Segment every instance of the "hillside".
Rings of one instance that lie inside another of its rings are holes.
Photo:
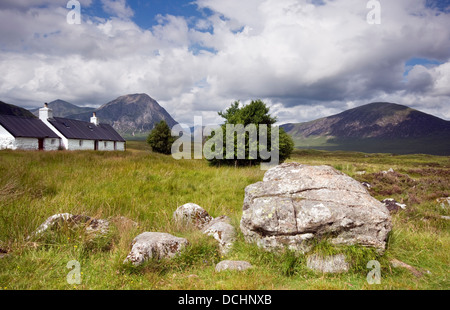
[[[56,117],[65,117],[76,114],[85,113],[91,112],[95,110],[95,108],[87,107],[80,107],[63,100],[59,99],[58,99],[47,104],[53,111],[53,115]],[[39,108],[34,109],[30,110],[34,115],[38,116],[39,114]]]
[[[23,108],[13,105],[5,103],[1,101],[0,102],[0,114],[3,115],[23,116],[24,117],[34,118],[35,116],[29,111]]]
[[[167,111],[158,104],[158,102],[146,94],[134,94],[122,96],[106,104],[95,110],[96,114],[102,123],[107,123],[111,125],[120,133],[125,136],[143,136],[152,130],[155,124],[162,120],[166,121],[171,128],[177,123]],[[78,114],[67,116],[71,118],[88,121],[92,115],[92,111],[85,113]]]
[[[281,125],[293,138],[297,148],[311,148],[325,150],[340,150],[357,151],[373,153],[395,153],[402,154],[421,153],[439,155],[450,155],[450,146],[448,142],[450,138],[450,122],[405,106],[392,103],[378,102],[351,109],[335,115],[304,123]]]

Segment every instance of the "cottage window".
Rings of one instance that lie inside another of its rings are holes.
[[[80,140],[79,143],[80,148],[83,144],[83,140]]]
[[[51,145],[54,145],[56,141],[55,139],[51,139]]]

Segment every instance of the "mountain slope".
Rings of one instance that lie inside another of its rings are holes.
[[[450,122],[405,106],[392,103],[376,102],[342,112],[332,116],[305,123],[281,125],[293,138],[297,147],[302,147],[329,150],[346,150],[368,152],[389,152],[402,154],[411,153],[425,153],[439,155],[450,155]]]
[[[111,125],[120,133],[125,136],[129,135],[133,136],[138,135],[145,135],[152,130],[155,124],[162,120],[166,121],[171,128],[177,123],[167,111],[158,104],[158,102],[146,94],[133,94],[122,96],[106,104],[95,110],[97,116],[102,123],[107,123]],[[91,112],[67,116],[68,118],[72,118],[89,121],[92,114]]]
[[[5,103],[1,101],[0,102],[0,115],[9,115],[26,117],[30,118],[34,118],[35,116],[29,111],[23,108],[13,105]]]
[[[63,100],[58,99],[47,104],[53,111],[53,115],[56,117],[67,117],[71,115],[91,112],[95,110],[95,108],[85,107],[80,107],[70,103]],[[34,115],[38,116],[39,114],[39,108],[34,109],[30,110]]]

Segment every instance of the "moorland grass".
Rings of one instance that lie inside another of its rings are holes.
[[[372,183],[370,193],[379,200],[390,197],[407,204],[407,208],[392,215],[393,227],[384,256],[369,249],[358,247],[335,248],[322,239],[314,247],[314,253],[325,254],[345,253],[351,264],[350,272],[341,274],[322,274],[307,269],[305,256],[286,251],[277,254],[264,251],[252,244],[247,244],[238,228],[241,215],[245,186],[262,180],[264,172],[257,168],[212,167],[204,160],[175,160],[171,157],[152,153],[144,142],[129,142],[127,152],[44,152],[0,151],[0,248],[7,251],[8,255],[0,259],[0,289],[56,289],[60,290],[85,289],[183,289],[242,290],[277,289],[449,289],[450,236],[449,223],[441,216],[450,216],[449,208],[444,208],[436,202],[436,198],[450,196],[450,158],[425,155],[401,155],[352,153],[348,152],[296,151],[290,161],[316,165],[330,165],[358,180]],[[193,202],[203,207],[213,216],[228,215],[238,232],[238,238],[229,254],[222,256],[214,239],[192,230],[184,230],[173,222],[172,215],[177,207],[188,202]],[[139,267],[123,264],[133,238],[143,231],[166,232],[189,239],[190,245],[174,260],[152,260]],[[45,219],[54,214],[65,212],[111,219],[113,223],[111,232],[101,239],[94,239],[77,230],[62,229],[39,238],[26,239]],[[242,273],[230,272],[215,273],[214,266],[222,259],[248,260],[255,267]],[[368,260],[380,261],[382,279],[380,285],[369,285],[366,280]],[[70,270],[66,264],[72,260],[80,261],[82,284],[68,284],[66,277]],[[424,274],[418,278],[406,269],[392,268],[388,261],[395,258],[411,265]],[[137,222],[138,226],[126,225],[117,220],[122,216]],[[395,173],[387,175],[380,172],[393,167]]]

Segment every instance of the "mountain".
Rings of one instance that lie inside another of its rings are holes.
[[[95,108],[87,107],[80,107],[70,103],[63,100],[58,99],[47,104],[53,111],[53,115],[56,117],[67,117],[71,115],[85,113],[90,113],[95,110]],[[34,115],[38,116],[39,114],[39,108],[34,109],[30,110]]]
[[[281,126],[289,134],[293,137],[296,147],[303,148],[312,148],[326,150],[339,150],[358,151],[372,153],[392,153],[403,154],[420,153],[438,155],[450,155],[450,122],[405,106],[393,103],[381,102],[376,102],[342,112],[338,114],[305,123],[289,124]]]
[[[0,115],[9,115],[26,117],[30,118],[34,118],[35,116],[29,111],[23,108],[13,105],[5,103],[1,101],[0,102]]]
[[[142,137],[147,135],[154,127],[154,125],[164,119],[171,128],[177,123],[167,111],[158,104],[158,102],[146,94],[133,94],[120,97],[102,106],[94,111],[101,122],[110,124],[121,134],[125,136],[135,136]],[[93,111],[90,112],[71,115],[66,117],[82,120],[89,121]]]

